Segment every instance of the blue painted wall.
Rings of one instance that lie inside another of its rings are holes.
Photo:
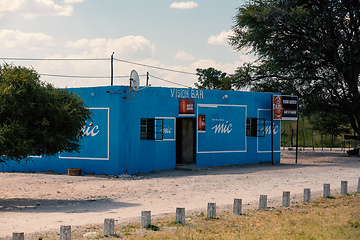
[[[200,167],[244,164],[271,161],[271,113],[271,93],[262,93],[231,91],[166,88],[152,87],[142,88],[137,92],[129,92],[129,86],[111,86],[107,87],[75,88],[67,90],[80,94],[93,113],[92,120],[87,122],[83,129],[86,137],[83,141],[83,147],[80,153],[61,153],[54,157],[32,157],[30,161],[19,164],[11,163],[2,166],[2,171],[50,171],[64,173],[70,168],[82,168],[83,173],[108,174],[116,174],[146,172],[175,168],[176,162],[176,118],[195,118],[198,123],[198,115],[205,115],[205,131],[196,131],[196,165]],[[140,118],[149,118],[164,119],[163,140],[140,140]],[[246,118],[264,118],[266,127],[265,137],[246,137]],[[280,121],[274,120],[274,162],[280,162]],[[194,114],[179,114],[179,102],[181,98],[194,98]]]

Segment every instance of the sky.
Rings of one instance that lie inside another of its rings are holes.
[[[111,65],[112,52],[114,58],[113,67],[114,85],[129,85],[129,75],[134,68],[140,76],[140,86],[145,85],[147,72],[150,74],[149,81],[150,86],[175,87],[194,87],[194,83],[197,82],[196,69],[212,67],[230,74],[245,62],[254,61],[254,56],[245,52],[236,52],[228,43],[228,37],[234,24],[233,19],[237,12],[237,8],[242,6],[243,0],[204,0],[184,1],[162,0],[12,0],[0,0],[0,61],[33,68],[41,75],[41,80],[48,82],[57,87],[77,87],[106,86],[110,85]]]

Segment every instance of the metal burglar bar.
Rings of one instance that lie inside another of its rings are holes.
[[[264,137],[265,135],[265,119],[263,118],[247,118],[246,121],[246,136],[255,137]]]
[[[140,139],[143,140],[154,140],[154,131],[155,119],[142,118],[141,120],[140,133]]]
[[[143,140],[163,140],[163,119],[146,118],[142,118],[141,120],[140,133],[140,139]]]
[[[163,140],[163,136],[164,120],[162,119],[155,119],[154,130],[154,139],[157,140]]]

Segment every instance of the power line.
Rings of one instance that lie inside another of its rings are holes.
[[[42,73],[44,74],[39,73],[39,75],[44,76],[56,77],[73,78],[93,78],[97,79],[101,78],[108,79],[111,77],[109,76],[84,76],[72,75],[68,75],[52,74],[48,74]],[[114,76],[114,78],[129,78],[129,76]],[[145,76],[147,75],[143,75],[141,76]]]
[[[114,58],[114,60],[121,62],[127,63],[135,65],[139,65],[140,66],[152,68],[161,70],[174,72],[179,73],[192,75],[196,75],[196,73],[186,72],[187,71],[182,71],[166,68],[158,67],[145,64],[138,63],[125,60],[118,59]]]
[[[25,61],[108,61],[111,59],[109,58],[18,58],[4,57],[0,57],[1,60]],[[150,68],[179,73],[191,75],[196,75],[196,73],[194,73],[183,71],[176,70],[172,69],[153,66],[125,60],[113,58],[117,61],[126,63]],[[100,79],[100,78],[107,79],[111,77],[109,76],[79,76],[69,75],[55,74],[51,74],[43,73],[42,76],[56,77],[71,78],[87,78]],[[184,87],[191,88],[191,87],[181,84],[168,80],[151,75],[149,75],[159,80],[163,81]],[[114,78],[123,78],[128,77],[130,76],[114,76]],[[147,76],[145,75],[140,75],[143,76]]]
[[[1,60],[5,60],[24,61],[108,61],[111,59],[109,58],[18,58],[4,57],[0,57]],[[146,67],[162,70],[191,75],[196,75],[196,73],[189,72],[176,70],[168,68],[159,67],[135,62],[119,59],[114,58],[114,60],[130,64]]]
[[[161,78],[151,75],[148,76],[150,76],[162,81],[163,81],[177,85],[188,88],[192,88],[186,85],[181,84],[168,80]]]
[[[106,60],[107,61],[111,59],[109,58],[13,58],[7,57],[9,58],[4,57],[0,57],[0,59],[4,60],[8,60],[25,61],[102,61]]]

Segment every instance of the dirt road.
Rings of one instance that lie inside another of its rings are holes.
[[[169,214],[174,214],[176,207],[184,207],[187,211],[205,211],[208,202],[215,202],[220,210],[230,209],[234,198],[243,198],[243,209],[256,208],[260,195],[268,195],[268,206],[281,206],[282,191],[290,191],[292,203],[301,201],[304,188],[311,188],[312,197],[321,197],[324,183],[331,183],[331,194],[338,194],[340,190],[340,182],[344,180],[348,181],[349,191],[356,191],[357,186],[360,175],[360,157],[348,157],[345,153],[337,152],[321,152],[303,151],[299,153],[298,165],[294,165],[295,153],[291,151],[284,151],[282,155],[281,164],[264,164],[194,169],[192,171],[176,170],[158,172],[131,177],[121,176],[72,176],[43,173],[0,173],[0,239],[7,239],[14,232],[24,232],[30,234],[35,232],[58,231],[60,225],[83,226],[90,224],[102,224],[105,218],[114,218],[118,224],[134,221],[139,221],[141,211],[151,210],[152,215]]]

